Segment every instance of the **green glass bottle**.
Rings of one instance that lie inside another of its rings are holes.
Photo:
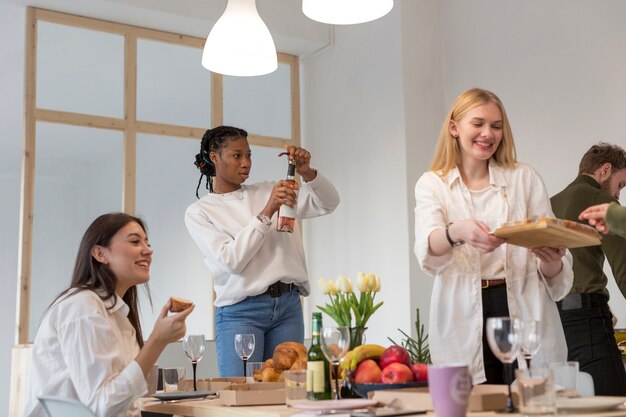
[[[322,317],[320,312],[314,312],[312,315],[312,338],[311,345],[308,351],[307,360],[307,370],[312,372],[308,372],[307,381],[308,398],[311,400],[322,400],[331,398],[331,392],[329,368],[329,363],[322,351],[321,346],[320,334],[322,326]]]

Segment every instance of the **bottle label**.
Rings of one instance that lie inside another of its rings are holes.
[[[312,387],[313,387],[312,391],[315,393],[323,393],[325,388],[325,384],[324,377],[325,374],[324,369],[324,361],[307,361],[307,387]],[[309,392],[312,389],[308,388]]]
[[[281,205],[279,211],[279,216],[282,217],[292,218],[296,219],[296,207],[290,207],[286,205]],[[296,189],[296,202],[297,200],[298,192]]]

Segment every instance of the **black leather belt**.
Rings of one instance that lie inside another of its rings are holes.
[[[271,284],[263,294],[269,294],[273,298],[280,297],[284,293],[286,293],[296,289],[296,285],[292,283],[288,284],[279,281],[273,284]]]
[[[600,307],[608,306],[608,299],[605,295],[598,293],[570,293],[560,301],[557,302],[557,307],[562,311],[577,310],[585,308]]]

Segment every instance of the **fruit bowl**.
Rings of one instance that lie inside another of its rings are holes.
[[[395,384],[373,383],[352,383],[352,387],[355,392],[359,395],[364,398],[368,398],[368,393],[371,391],[385,390],[394,389],[413,388],[418,387],[424,387],[428,386],[427,381],[413,381],[411,382]]]

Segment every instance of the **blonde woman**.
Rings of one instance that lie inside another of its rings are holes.
[[[516,161],[513,137],[507,115],[500,99],[490,91],[474,88],[464,92],[455,100],[442,126],[431,167],[418,181],[415,188],[416,240],[414,250],[421,268],[434,278],[430,315],[429,334],[433,363],[465,362],[469,364],[474,383],[504,383],[502,364],[491,352],[486,342],[485,327],[486,318],[494,316],[509,316],[527,320],[540,320],[543,339],[539,356],[545,361],[567,360],[567,348],[555,302],[567,294],[572,284],[571,254],[562,248],[539,248],[531,250],[507,244],[490,233],[501,224],[538,215],[553,216],[547,191],[540,175],[529,166]]]

